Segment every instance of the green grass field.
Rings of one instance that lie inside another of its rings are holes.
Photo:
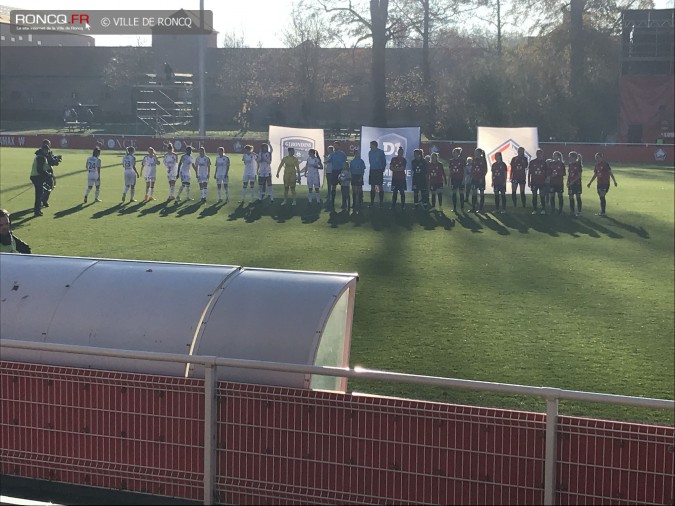
[[[169,187],[160,169],[155,202],[119,205],[123,182],[120,153],[103,153],[101,203],[81,204],[87,181],[83,166],[88,151],[64,151],[64,163],[57,168],[58,184],[43,218],[32,218],[33,188],[28,178],[34,150],[3,147],[0,151],[0,206],[12,211],[16,234],[31,245],[35,253],[351,272],[359,272],[350,364],[399,372],[672,399],[675,395],[674,296],[674,173],[672,168],[616,166],[615,172],[619,185],[608,194],[608,218],[595,217],[600,202],[594,189],[584,189],[584,217],[530,215],[530,209],[509,209],[507,215],[452,215],[447,195],[444,214],[373,209],[352,217],[308,210],[303,197],[296,208],[264,205],[255,208],[237,207],[243,169],[238,156],[232,156],[230,203],[216,206],[216,189],[212,182],[207,203],[164,203]],[[444,401],[542,411],[545,404],[536,399],[351,380],[349,390]],[[674,413],[591,404],[561,403],[561,413],[674,424]],[[492,195],[486,197],[486,210],[493,209]],[[280,198],[283,189],[277,186],[274,193]],[[144,192],[139,180],[140,200]]]

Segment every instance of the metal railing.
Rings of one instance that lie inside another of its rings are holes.
[[[507,394],[539,397],[546,401],[546,428],[544,476],[544,504],[555,505],[556,460],[556,449],[558,417],[558,402],[562,400],[579,401],[646,408],[675,410],[675,400],[669,400],[577,391],[553,388],[418,375],[371,370],[358,367],[351,369],[222,358],[213,356],[190,356],[178,354],[121,350],[72,345],[18,341],[4,338],[0,340],[0,348],[89,355],[102,357],[119,358],[200,365],[204,367],[205,411],[204,426],[204,504],[213,504],[216,469],[216,411],[217,367],[241,368],[371,380],[399,382],[439,387]]]

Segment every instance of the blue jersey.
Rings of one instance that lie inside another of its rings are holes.
[[[332,165],[333,172],[338,172],[342,170],[346,161],[347,161],[347,156],[344,152],[340,150],[335,150],[330,156],[330,161]]]
[[[369,165],[371,170],[384,170],[386,167],[386,157],[383,150],[377,147],[375,150],[370,149],[369,154]]]
[[[360,158],[354,158],[350,163],[350,170],[352,175],[364,175],[365,171],[365,162]]]

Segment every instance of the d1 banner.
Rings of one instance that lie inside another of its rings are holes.
[[[493,193],[491,170],[491,165],[496,162],[495,154],[502,153],[503,162],[507,164],[507,182],[511,177],[511,170],[510,163],[511,159],[517,155],[517,151],[519,147],[523,147],[528,161],[536,156],[536,151],[539,147],[538,142],[538,127],[503,128],[483,127],[479,126],[477,134],[477,146],[485,151],[488,168],[488,172],[486,178],[486,193]],[[531,191],[526,185],[526,193]],[[473,153],[467,153],[467,156],[473,156]]]
[[[420,147],[420,127],[384,128],[361,126],[361,156],[365,163],[366,167],[364,178],[364,190],[370,191],[370,186],[368,182],[370,169],[369,161],[370,141],[378,141],[378,147],[384,151],[386,159],[386,168],[384,174],[384,179],[383,190],[388,192],[391,191],[391,175],[390,164],[391,160],[397,153],[399,147],[403,147],[404,153],[407,163],[406,167],[407,187],[410,192],[412,189],[412,181],[411,162],[414,158],[413,151]]]
[[[323,129],[302,129],[270,125],[268,136],[272,150],[272,182],[275,184],[283,184],[283,167],[278,178],[276,176],[278,168],[282,158],[288,155],[288,148],[291,147],[295,149],[295,155],[298,159],[301,170],[304,170],[310,149],[316,149],[323,162],[324,133]],[[299,184],[306,185],[306,175],[303,175]],[[323,182],[323,170],[320,170],[320,181]]]

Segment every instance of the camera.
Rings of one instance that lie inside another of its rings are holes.
[[[53,158],[54,162],[53,165],[56,166],[60,163],[61,163],[62,159],[62,155],[57,155],[53,156]]]

